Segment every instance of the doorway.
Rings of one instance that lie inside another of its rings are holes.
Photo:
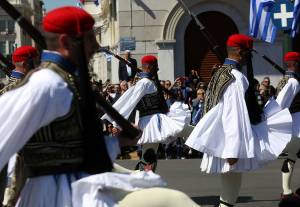
[[[184,49],[185,51],[185,75],[189,75],[192,69],[196,70],[200,76],[201,80],[207,84],[211,78],[211,73],[212,67],[216,64],[223,64],[223,59],[221,63],[217,57],[210,48],[211,48],[209,44],[194,21],[193,19],[189,24],[185,32],[185,39],[184,37],[185,45]],[[219,45],[223,53],[226,53],[226,41],[228,37],[232,34],[239,32],[237,27],[230,17],[220,12],[212,11],[207,12],[203,12],[197,16],[199,19]]]

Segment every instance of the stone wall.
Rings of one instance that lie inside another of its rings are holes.
[[[185,62],[184,57],[184,35],[186,28],[191,20],[190,16],[184,12],[182,8],[178,6],[176,0],[117,0],[116,3],[116,20],[109,17],[101,20],[104,28],[101,34],[101,43],[105,45],[109,45],[116,54],[123,54],[119,47],[119,40],[123,37],[136,37],[136,50],[132,51],[133,57],[137,59],[140,66],[140,57],[147,54],[157,55],[159,59],[159,65],[160,69],[159,76],[162,79],[168,79],[173,80],[178,76],[183,75]],[[196,14],[208,11],[218,11],[230,17],[236,25],[240,33],[248,34],[249,8],[249,0],[184,0],[190,10]],[[282,53],[281,38],[280,34],[275,43],[272,45],[258,41],[255,42],[255,47],[260,51],[272,58],[280,65],[282,64]],[[255,74],[260,81],[265,76],[270,76],[275,85],[280,76],[271,66],[259,57],[254,55],[254,64]],[[111,69],[111,78],[114,83],[118,82],[118,61],[114,58],[109,62]],[[107,63],[101,63],[105,70]],[[104,72],[102,76],[109,78]],[[219,25],[220,29],[225,25]],[[101,61],[105,61],[104,55]]]

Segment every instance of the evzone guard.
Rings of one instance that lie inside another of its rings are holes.
[[[227,47],[228,57],[223,64],[214,74],[208,86],[205,103],[205,109],[206,113],[196,126],[186,142],[187,145],[196,150],[203,152],[204,154],[201,164],[201,171],[208,173],[215,173],[220,175],[221,179],[221,184],[220,207],[229,207],[234,205],[237,199],[240,189],[242,178],[242,173],[260,168],[270,161],[276,159],[291,139],[292,123],[292,117],[287,109],[281,110],[275,101],[269,103],[264,110],[261,120],[250,120],[250,116],[253,112],[248,110],[245,99],[245,93],[248,89],[249,83],[246,77],[241,72],[241,67],[247,63],[247,58],[253,46],[253,41],[250,37],[240,34],[234,34],[229,37],[227,41]]]

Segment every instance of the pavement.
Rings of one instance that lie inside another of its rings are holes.
[[[185,160],[159,160],[157,172],[168,183],[168,187],[182,191],[189,195],[192,199],[203,207],[213,207],[219,202],[220,182],[218,176],[202,173],[200,172],[199,168],[201,160],[199,159],[187,159]],[[280,171],[283,160],[279,159],[273,162],[272,162],[266,167],[260,170],[243,174],[243,181],[239,198],[235,207],[277,207],[278,205],[281,192],[281,173]],[[300,187],[300,165],[296,162],[294,176],[292,180],[292,186],[294,190]],[[116,162],[127,168],[133,169],[137,161],[133,160],[119,160]]]

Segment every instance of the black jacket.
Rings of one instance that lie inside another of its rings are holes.
[[[131,68],[132,69],[132,73],[131,76],[128,75],[127,68],[125,63],[120,61],[119,64],[118,75],[119,73],[119,80],[122,81],[124,80],[127,81],[131,79],[133,79],[136,74],[137,71],[135,69]],[[136,68],[137,66],[137,61],[135,59],[131,58],[129,58],[128,61],[132,63]]]

